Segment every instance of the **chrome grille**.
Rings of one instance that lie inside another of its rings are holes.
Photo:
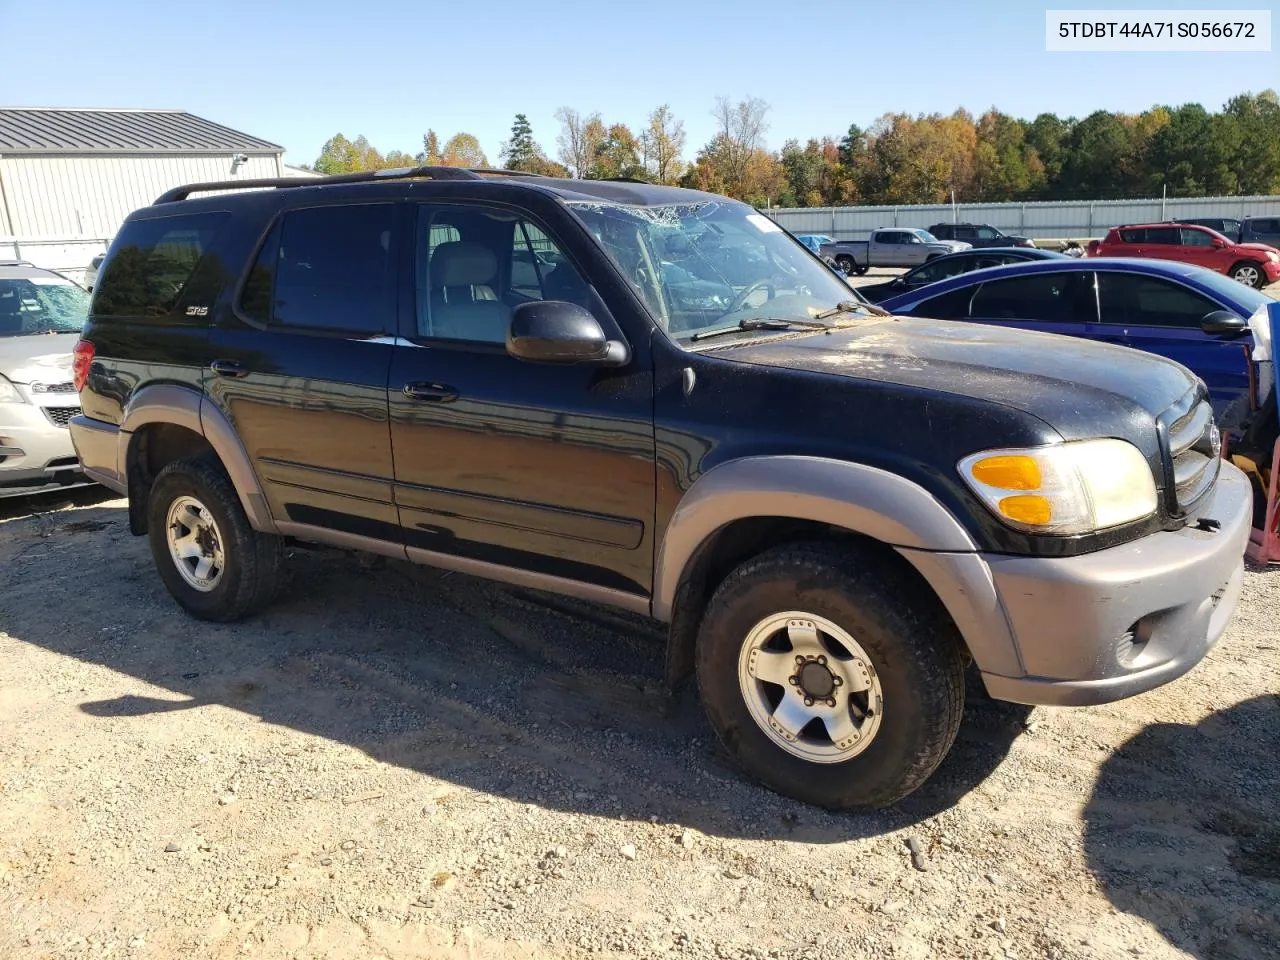
[[[50,422],[56,426],[66,428],[72,418],[80,413],[80,407],[75,406],[71,407],[46,407],[42,408],[45,415]]]
[[[1179,512],[1184,512],[1200,498],[1215,482],[1219,471],[1221,443],[1217,426],[1214,422],[1211,407],[1206,401],[1201,400],[1168,425],[1167,436],[1172,467],[1175,502]]]

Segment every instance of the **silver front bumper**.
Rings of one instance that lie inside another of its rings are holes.
[[[983,671],[987,690],[995,698],[1031,704],[1086,705],[1122,699],[1167,683],[1193,668],[1221,636],[1237,605],[1243,581],[1243,556],[1252,520],[1252,492],[1245,476],[1230,463],[1223,463],[1211,504],[1199,514],[1220,524],[1214,531],[1190,526],[1175,532],[1162,532],[1113,548],[1070,558],[985,557],[1015,645],[1023,676]]]

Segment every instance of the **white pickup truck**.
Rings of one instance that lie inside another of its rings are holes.
[[[973,248],[969,242],[939,240],[927,231],[916,228],[884,228],[873,231],[868,240],[839,240],[821,244],[820,256],[834,260],[838,267],[848,273],[865,274],[870,267],[911,267],[922,264],[935,257]]]

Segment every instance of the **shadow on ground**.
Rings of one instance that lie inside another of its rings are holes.
[[[892,812],[837,816],[777,796],[745,780],[720,752],[691,687],[669,696],[661,686],[663,630],[649,621],[594,606],[439,571],[321,551],[296,550],[289,582],[275,606],[252,621],[231,625],[202,624],[181,614],[160,585],[145,540],[129,536],[125,511],[113,505],[7,522],[0,534],[0,628],[15,638],[124,673],[188,698],[180,701],[131,695],[81,706],[90,716],[139,718],[216,703],[259,716],[265,721],[353,745],[373,757],[495,795],[573,812],[677,822],[714,835],[836,842],[901,828],[948,808],[992,773],[1020,731],[1027,710],[973,697],[959,741],[932,781]]]
[[[1086,850],[1089,864],[1114,906],[1151,922],[1173,945],[1202,960],[1254,960],[1280,954],[1280,698],[1269,694],[1217,712],[1196,725],[1160,724],[1149,726],[1125,744],[1105,763],[1086,812]]]

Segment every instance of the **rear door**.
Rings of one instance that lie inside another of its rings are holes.
[[[1133,273],[1100,271],[1098,287],[1101,324],[1115,342],[1166,357],[1182,364],[1204,379],[1209,388],[1215,409],[1219,414],[1231,400],[1248,391],[1250,336],[1229,338],[1205,333],[1200,326],[1206,315],[1223,307],[1197,291],[1170,279]]]
[[[210,331],[213,362],[206,380],[207,392],[232,422],[253,463],[276,522],[308,525],[393,543],[401,541],[398,520],[391,494],[392,466],[386,385],[397,327],[396,278],[403,204],[383,202],[334,204],[286,210],[268,229],[232,314]]]
[[[1141,248],[1140,256],[1160,259],[1181,260],[1182,241],[1180,228],[1173,226],[1167,227],[1151,227],[1145,228],[1143,241]]]
[[[874,265],[893,266],[902,266],[902,253],[901,236],[898,231],[886,230],[873,232],[869,242],[869,263]]]

